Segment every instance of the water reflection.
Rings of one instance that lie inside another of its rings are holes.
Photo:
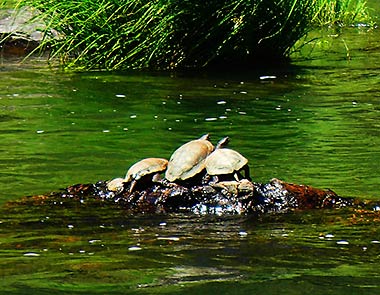
[[[7,212],[3,212],[0,225],[2,236],[0,251],[2,256],[0,272],[3,278],[1,285],[4,291],[13,291],[18,294],[30,289],[61,294],[77,294],[84,290],[98,294],[121,294],[126,292],[167,293],[183,291],[188,293],[203,292],[209,293],[217,286],[235,294],[246,294],[247,290],[266,288],[268,294],[276,294],[280,285],[286,294],[291,294],[297,286],[309,287],[315,285],[321,294],[328,291],[332,294],[344,294],[353,288],[363,294],[379,291],[378,279],[379,275],[376,258],[379,253],[379,231],[369,216],[367,221],[352,218],[352,210],[302,212],[280,216],[271,216],[258,220],[247,217],[229,216],[224,217],[187,215],[124,216],[121,209],[105,207],[90,208],[82,203],[67,207],[57,206],[36,208],[8,207]]]

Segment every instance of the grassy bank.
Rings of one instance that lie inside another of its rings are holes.
[[[133,68],[144,68],[163,69],[185,67],[202,67],[221,64],[252,64],[263,61],[269,63],[287,59],[293,45],[316,25],[337,24],[350,24],[366,16],[365,1],[341,0],[251,0],[212,0],[208,1],[198,0],[193,1],[159,0],[152,1],[138,0],[27,0],[19,5],[31,5],[39,9],[48,26],[62,33],[65,37],[59,40],[46,40],[40,47],[50,47],[52,58],[58,57],[66,67],[82,68],[87,70],[96,69],[115,70]]]

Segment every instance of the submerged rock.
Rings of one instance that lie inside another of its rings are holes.
[[[187,212],[201,214],[243,214],[258,215],[272,213],[283,213],[295,210],[322,208],[339,208],[353,205],[354,200],[340,197],[332,191],[319,189],[308,186],[289,183],[277,179],[273,179],[267,183],[255,183],[247,180],[224,182],[202,185],[184,186],[168,182],[155,183],[145,189],[137,190],[131,192],[127,186],[117,190],[110,189],[109,185],[112,181],[100,181],[94,184],[79,184],[67,187],[61,191],[39,196],[25,197],[15,203],[24,203],[38,205],[60,205],[65,206],[77,202],[90,205],[115,206],[124,208],[132,213],[158,213]]]

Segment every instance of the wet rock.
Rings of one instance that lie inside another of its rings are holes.
[[[283,213],[295,210],[331,208],[339,208],[353,205],[353,200],[340,197],[331,190],[323,190],[304,185],[292,184],[277,179],[273,179],[267,183],[255,183],[247,180],[223,182],[215,184],[185,186],[167,182],[157,183],[142,189],[130,192],[129,188],[116,185],[117,189],[112,185],[113,181],[100,181],[94,184],[77,184],[57,192],[42,196],[25,197],[15,203],[17,204],[50,205],[56,205],[69,206],[73,203],[79,202],[89,206],[99,205],[104,206],[115,206],[124,208],[132,213],[157,213],[186,212],[200,214],[249,214],[258,215],[274,213]]]

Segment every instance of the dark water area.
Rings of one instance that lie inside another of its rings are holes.
[[[255,219],[249,216],[147,215],[130,216],[121,208],[80,204],[48,206],[14,206],[7,203],[28,195],[45,193],[77,183],[87,183],[124,176],[129,166],[139,159],[147,157],[169,157],[176,147],[209,131],[214,143],[227,134],[231,139],[230,146],[248,158],[254,181],[265,182],[274,177],[287,181],[332,189],[341,196],[354,197],[376,201],[380,199],[379,172],[380,159],[379,30],[357,27],[335,32],[327,31],[313,33],[324,38],[313,42],[294,55],[288,67],[216,71],[156,73],[139,72],[109,73],[105,72],[71,73],[48,69],[39,62],[20,65],[4,59],[0,65],[0,180],[2,184],[0,192],[0,290],[9,294],[206,294],[218,292],[222,294],[380,294],[380,229],[377,216],[352,210],[314,210]]]

